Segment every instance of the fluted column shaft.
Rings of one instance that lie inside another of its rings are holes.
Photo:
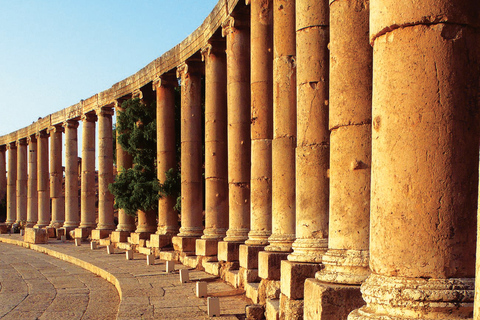
[[[50,136],[51,137],[50,144],[50,193],[51,200],[52,212],[51,227],[62,227],[65,219],[65,206],[64,197],[62,189],[63,176],[62,159],[62,142],[63,126],[57,126],[52,128],[51,127]]]
[[[65,220],[64,227],[69,228],[74,228],[78,227],[80,218],[79,216],[78,195],[78,183],[79,179],[78,166],[78,138],[77,129],[79,125],[77,120],[72,120],[64,123],[65,137]]]
[[[33,227],[37,223],[38,217],[38,206],[37,175],[37,140],[35,136],[31,136],[27,138],[28,146],[28,171],[27,194],[27,218],[26,227]]]
[[[266,247],[265,251],[291,251],[291,246],[295,238],[295,211],[296,207],[295,194],[295,166],[296,126],[296,70],[295,1],[289,0],[274,0],[273,4],[274,8],[274,44],[273,79],[274,83],[273,90],[273,117],[274,129],[272,145],[272,166],[273,170],[272,185],[272,234],[269,238],[270,245]]]
[[[235,17],[231,16],[222,26],[222,35],[226,36],[227,44],[226,50],[227,56],[227,79],[228,157],[229,206],[229,225],[224,242],[243,242],[248,239],[248,233],[250,229],[250,183],[251,173],[250,110],[251,101],[250,96],[250,43],[249,20],[243,16]]]
[[[185,63],[177,68],[177,77],[181,78],[181,198],[181,205],[182,209],[181,218],[181,225],[179,237],[197,237],[201,236],[203,232],[202,219],[202,174],[201,129],[201,74],[198,66],[193,63]]]
[[[252,0],[250,4],[251,8],[251,88],[251,205],[251,226],[246,245],[267,245],[272,227],[272,149],[273,127],[273,1]]]
[[[98,123],[98,142],[99,146],[98,157],[98,186],[99,190],[98,217],[98,222],[97,229],[104,230],[115,230],[114,217],[114,198],[108,188],[108,184],[113,183],[113,141],[112,122],[113,110],[110,108],[102,108],[97,111]]]
[[[17,170],[16,193],[17,198],[16,202],[17,206],[16,211],[16,224],[21,222],[25,223],[27,219],[27,178],[28,174],[27,169],[27,143],[26,139],[22,139],[17,142]]]
[[[162,185],[166,180],[166,172],[171,169],[177,171],[176,156],[175,125],[175,88],[177,79],[172,76],[168,76],[164,75],[155,83],[153,87],[156,92],[157,105],[157,110],[156,114],[157,118],[156,124],[157,126],[157,178]],[[176,202],[176,196],[163,196],[159,198],[158,207],[158,217],[157,234],[172,236],[178,234],[178,217],[177,213],[174,209]]]
[[[97,119],[96,115],[92,114],[87,114],[82,117],[82,166],[81,189],[81,215],[80,228],[96,228],[95,205],[95,122]]]
[[[8,165],[7,188],[7,199],[6,203],[7,207],[7,211],[6,224],[13,224],[16,220],[16,191],[17,169],[17,147],[14,142],[7,145],[8,151]]]
[[[368,305],[351,313],[348,319],[471,319],[474,288],[476,215],[477,211],[479,136],[479,69],[478,34],[480,8],[476,0],[464,1],[444,0],[425,2],[420,6],[412,6],[410,1],[384,0],[371,0],[370,15],[370,39],[373,46],[372,161],[370,243],[370,268],[372,273],[362,285],[362,295]]]
[[[219,41],[214,41],[202,50],[203,58],[205,62],[205,180],[205,227],[203,239],[215,239],[220,240],[225,237],[228,226],[228,166],[226,161],[227,157],[227,92],[225,44]]]
[[[49,150],[48,135],[44,130],[36,135],[37,141],[37,150],[38,148],[37,157],[37,180],[38,202],[38,219],[37,224],[34,226],[38,228],[44,227],[49,225],[51,216],[50,211],[50,203],[49,180],[49,164],[48,160],[49,156]]]

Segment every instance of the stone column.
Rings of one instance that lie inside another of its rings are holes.
[[[50,210],[50,202],[49,179],[49,150],[48,135],[46,130],[36,133],[38,154],[37,159],[37,180],[38,202],[38,219],[37,224],[33,227],[40,228],[48,226],[50,223],[50,219],[51,215]]]
[[[26,223],[27,217],[27,175],[27,143],[26,138],[17,141],[17,170],[16,193],[16,219],[15,223],[20,224],[21,222]]]
[[[17,147],[15,142],[7,144],[8,154],[8,165],[7,188],[7,199],[6,201],[7,211],[6,224],[12,225],[16,220],[16,191],[17,169]]]
[[[62,159],[62,139],[63,127],[59,125],[60,126],[55,126],[50,129],[50,191],[52,214],[50,226],[56,228],[62,227],[65,219],[65,206],[64,197],[62,189],[63,176]]]
[[[34,134],[27,138],[28,148],[28,171],[27,194],[27,216],[26,227],[31,228],[37,223],[38,219],[38,206],[37,175],[37,140]]]
[[[239,245],[245,242],[248,238],[248,233],[250,229],[250,166],[251,162],[250,107],[251,103],[250,92],[250,42],[249,21],[246,16],[230,16],[222,25],[222,35],[226,37],[227,43],[226,51],[227,55],[227,101],[228,111],[227,115],[228,121],[228,171],[229,193],[229,227],[223,242],[219,242],[218,253],[218,259],[224,261],[237,261],[239,257]]]
[[[1,145],[0,148],[0,201],[6,201],[7,189],[6,160],[6,145]],[[4,222],[6,218],[6,215],[5,217],[1,217],[1,219],[0,223]]]
[[[175,130],[175,88],[177,85],[177,80],[174,75],[164,74],[153,83],[153,88],[156,92],[157,140],[157,178],[162,185],[166,180],[166,172],[172,168],[177,173]],[[176,202],[176,196],[166,196],[162,195],[158,203],[158,222],[156,234],[150,236],[150,243],[152,247],[161,248],[171,244],[171,238],[178,233],[178,214],[174,209]]]
[[[217,255],[218,242],[225,237],[228,226],[228,175],[227,152],[227,91],[225,42],[215,39],[202,49],[202,56],[205,63],[205,183],[205,228],[203,236],[196,243],[196,255],[211,256]]]
[[[95,195],[95,123],[97,120],[97,115],[89,113],[82,116],[82,150],[81,195],[81,215],[80,226],[75,231],[75,238],[85,238],[89,236],[92,229],[96,228]]]
[[[472,319],[475,267],[475,242],[477,205],[479,148],[479,67],[478,34],[480,8],[477,1],[448,1],[423,2],[421,6],[412,6],[409,1],[372,0],[370,15],[370,39],[373,49],[372,150],[370,236],[370,268],[372,273],[362,285],[362,295],[368,305],[352,312],[348,319]]]
[[[92,238],[97,240],[105,238],[115,229],[114,216],[114,198],[108,189],[108,185],[113,182],[113,148],[112,123],[113,109],[109,107],[104,107],[97,110],[98,124],[98,143],[99,147],[98,156],[98,191],[99,195],[98,208],[98,222],[97,229],[92,232]]]
[[[78,183],[79,179],[78,164],[78,138],[77,129],[79,125],[78,120],[69,120],[64,123],[65,137],[65,222],[64,224],[65,232],[68,236],[69,231],[79,227],[79,210]]]
[[[195,251],[195,240],[202,235],[203,231],[202,220],[202,208],[203,204],[202,197],[202,175],[201,126],[201,67],[193,62],[187,62],[177,67],[177,77],[181,79],[181,193],[182,197],[181,202],[181,224],[180,233],[172,239],[175,249],[182,252],[186,251],[190,252]]]

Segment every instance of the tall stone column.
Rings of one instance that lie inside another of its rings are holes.
[[[78,183],[79,179],[78,164],[78,136],[77,129],[79,125],[78,120],[69,120],[64,123],[65,137],[65,220],[64,227],[67,235],[71,229],[72,230],[78,227],[80,222],[79,211]]]
[[[0,201],[6,200],[7,191],[7,187],[6,160],[6,145],[1,145],[0,148]],[[2,217],[0,223],[4,222],[6,218],[6,216]]]
[[[75,238],[85,238],[89,236],[92,229],[96,228],[95,195],[95,123],[97,120],[97,115],[89,113],[82,116],[82,150],[81,195],[81,218],[79,228],[75,229]]]
[[[362,293],[367,305],[352,312],[348,319],[472,319],[474,291],[476,215],[477,211],[479,136],[479,66],[478,33],[480,8],[477,1],[457,1],[447,0],[423,3],[413,7],[409,1],[372,0],[370,15],[370,39],[373,49],[372,150],[370,236],[370,268],[372,273],[362,285]]]
[[[16,191],[17,169],[17,147],[15,142],[7,144],[8,154],[8,165],[7,188],[7,197],[6,201],[7,211],[6,224],[12,225],[16,220]]]
[[[195,252],[195,240],[202,235],[203,231],[202,220],[202,208],[203,204],[202,197],[202,175],[201,128],[201,67],[193,62],[187,62],[177,67],[177,77],[181,79],[181,198],[181,224],[180,233],[172,239],[175,249],[184,252]]]
[[[49,179],[49,148],[48,135],[45,129],[36,134],[37,142],[38,155],[37,156],[37,180],[38,202],[38,219],[35,228],[40,228],[48,226],[50,223],[51,212],[50,211],[50,202]]]
[[[96,230],[92,231],[92,239],[97,239],[95,240],[106,238],[115,229],[114,216],[114,198],[108,188],[108,184],[113,183],[113,146],[112,117],[114,113],[112,108],[108,107],[103,107],[97,111],[98,123],[98,143],[99,147],[98,156],[98,189],[99,194],[98,209],[98,222]]]
[[[25,223],[27,219],[27,161],[27,143],[26,138],[17,141],[17,170],[16,193],[16,219],[15,223],[18,224],[22,222]]]
[[[38,220],[38,206],[37,175],[37,138],[33,135],[27,138],[28,148],[28,171],[27,194],[27,216],[26,227],[32,228],[37,222]]]
[[[50,191],[52,215],[50,226],[56,228],[62,227],[65,219],[65,206],[64,197],[62,189],[63,176],[62,159],[62,141],[63,127],[59,125],[60,126],[55,126],[50,129]]]
[[[227,92],[225,42],[214,38],[207,46],[202,49],[202,56],[205,63],[205,194],[205,229],[202,238],[196,241],[196,254],[202,256],[213,256],[218,254],[218,242],[225,237],[228,226],[228,165],[226,161],[227,157]]]
[[[177,85],[177,80],[175,76],[170,74],[164,74],[153,83],[153,88],[156,92],[157,140],[157,178],[162,185],[166,180],[166,172],[171,169],[177,172],[176,153],[175,128],[175,88]],[[176,201],[176,196],[166,196],[162,195],[158,202],[158,222],[156,234],[150,236],[150,244],[154,247],[161,248],[171,244],[171,238],[178,233],[178,215],[174,208]]]
[[[235,261],[239,259],[239,245],[245,242],[248,238],[248,233],[250,229],[250,173],[251,155],[250,110],[251,101],[250,84],[250,42],[249,21],[245,15],[230,16],[222,25],[222,35],[226,37],[227,71],[227,101],[228,141],[228,171],[229,193],[229,227],[223,242],[219,242],[218,253],[218,259],[224,261]]]

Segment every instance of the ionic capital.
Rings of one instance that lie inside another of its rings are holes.
[[[221,28],[222,26],[222,37],[224,37],[229,34],[234,32],[235,30],[235,19],[231,16],[230,16],[222,23]]]
[[[33,143],[37,142],[36,134],[34,135],[29,136],[25,139],[27,140],[27,144],[29,144],[33,142]]]
[[[196,74],[201,73],[201,69],[199,63],[195,62],[188,62],[186,61],[178,66],[177,69],[177,78],[181,78],[182,80],[188,78],[190,74]]]
[[[12,150],[17,148],[16,141],[12,142],[11,142],[7,144],[7,150],[11,150],[12,148]]]
[[[21,139],[20,139],[15,142],[17,147],[23,145],[25,145],[26,147],[27,143],[27,138],[23,138]]]
[[[82,114],[81,120],[84,122],[96,122],[97,120],[98,119],[96,114],[92,113],[88,113],[83,115]]]
[[[64,128],[68,128],[77,129],[79,125],[79,122],[76,120],[68,120],[64,122],[63,125]]]
[[[178,84],[177,80],[173,75],[169,74],[164,74],[156,78],[152,83],[152,87],[155,92],[158,87],[176,87]]]
[[[5,152],[7,148],[7,146],[5,145],[0,145],[0,152]]]
[[[97,116],[110,117],[112,117],[114,115],[114,111],[112,107],[103,107],[96,110],[96,112]]]
[[[58,125],[52,126],[48,128],[48,131],[54,133],[60,133],[64,132],[63,124]]]
[[[202,61],[205,61],[207,57],[211,54],[213,47],[211,43],[208,43],[205,47],[201,48],[201,51]]]
[[[49,135],[46,130],[42,130],[42,131],[36,133],[35,136],[36,139],[43,138],[48,138]]]
[[[138,99],[137,98],[141,100],[142,98],[143,100],[144,95],[142,91],[140,89],[136,89],[132,94],[132,98],[134,99]]]

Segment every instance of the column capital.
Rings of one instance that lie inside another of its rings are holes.
[[[98,119],[96,114],[94,113],[89,113],[82,115],[82,117],[81,118],[83,122],[96,122]]]
[[[36,133],[35,134],[36,139],[41,138],[48,138],[49,135],[47,131],[45,130],[41,130],[43,131],[40,131]]]
[[[141,100],[142,99],[144,98],[144,94],[143,94],[142,90],[138,89],[135,89],[132,93],[132,98],[135,99],[137,98]]]
[[[207,44],[207,45],[202,48],[201,47],[201,51],[202,61],[205,61],[206,59],[211,53],[213,49],[213,45],[210,43]]]
[[[177,67],[177,78],[179,78],[183,79],[188,78],[189,74],[196,74],[201,73],[201,69],[198,63],[197,62],[189,61],[185,61]]]
[[[104,106],[106,107],[102,107],[96,110],[96,114],[97,116],[101,116],[105,117],[106,116],[110,116],[110,117],[114,115],[114,111],[112,107],[108,106]]]
[[[60,124],[52,126],[47,129],[50,132],[57,133],[61,132],[60,133],[64,132],[63,124]]]
[[[32,142],[36,142],[37,140],[36,134],[32,134],[34,135],[31,135],[26,138],[27,140],[27,144],[30,144]]]
[[[17,147],[21,145],[27,145],[27,138],[22,138],[20,139],[19,139],[15,142]]]
[[[76,120],[68,120],[64,122],[63,125],[64,128],[72,128],[74,129],[78,128],[79,124],[80,123]]]
[[[249,24],[248,19],[244,18],[243,15],[235,16],[230,15],[221,25],[222,29],[222,37],[224,37],[231,33],[235,32],[236,30],[243,29],[249,26]]]
[[[160,87],[174,87],[178,86],[178,82],[174,75],[170,74],[164,74],[153,80],[152,85],[153,90],[156,91],[157,88]]]
[[[6,150],[15,149],[17,148],[16,141],[8,143],[6,147],[8,149]]]
[[[7,146],[5,145],[0,145],[0,152],[5,152],[7,148]]]

